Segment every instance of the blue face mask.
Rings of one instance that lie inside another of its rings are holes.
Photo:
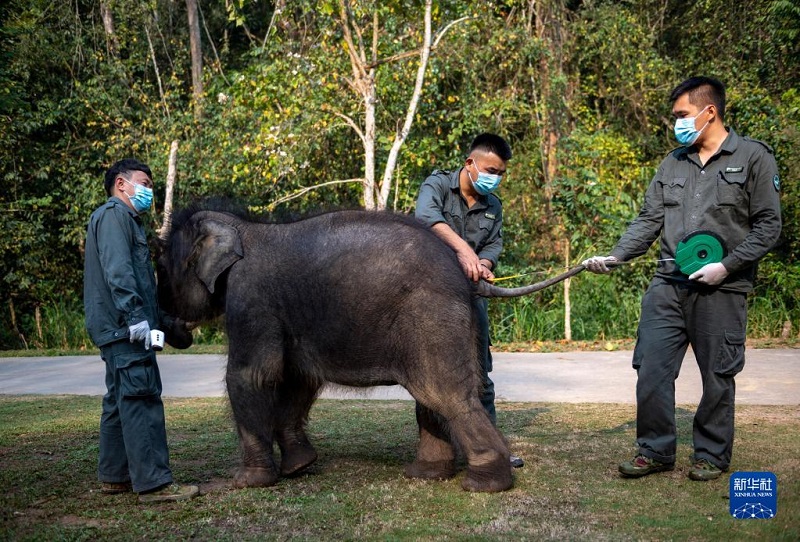
[[[502,179],[502,175],[497,175],[481,172],[477,165],[477,163],[473,161],[473,163],[478,172],[477,179],[474,181],[468,169],[467,172],[468,176],[473,186],[478,193],[485,196],[495,191],[499,186]]]
[[[134,194],[132,197],[125,193],[134,208],[136,212],[140,214],[150,209],[153,198],[153,191],[152,189],[142,185],[132,183],[126,179],[125,182],[134,186]]]
[[[692,145],[702,133],[710,121],[710,118],[700,130],[696,130],[695,126],[695,122],[698,116],[706,110],[708,106],[706,106],[694,117],[688,117],[676,119],[674,129],[675,136],[678,142],[683,145],[686,146]]]

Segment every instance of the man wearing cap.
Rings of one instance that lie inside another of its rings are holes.
[[[623,477],[638,477],[674,468],[676,457],[675,384],[688,345],[692,346],[703,381],[703,394],[694,417],[692,466],[687,476],[693,480],[713,480],[729,469],[734,435],[735,376],[744,368],[747,309],[746,294],[752,290],[757,262],[775,245],[781,230],[778,171],[772,149],[762,142],[743,137],[724,125],[725,87],[720,81],[706,77],[693,77],[679,84],[670,94],[677,141],[683,145],[664,158],[647,191],[642,209],[608,256],[591,258],[582,263],[593,273],[608,273],[614,261],[627,261],[645,253],[660,235],[661,252],[658,268],[643,299],[632,366],[637,370],[637,456],[618,465]],[[718,261],[702,248],[702,239],[721,242],[723,257]]]

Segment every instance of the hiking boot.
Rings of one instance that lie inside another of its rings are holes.
[[[520,468],[524,466],[524,460],[521,458],[517,456],[511,455],[510,458],[510,463],[513,469],[514,468]]]
[[[633,460],[624,462],[619,465],[619,472],[626,477],[641,477],[650,474],[663,471],[670,471],[674,469],[674,464],[667,464],[659,462],[653,459],[640,454],[636,456]]]
[[[691,480],[700,481],[707,481],[716,479],[720,477],[723,471],[723,470],[718,467],[706,459],[699,459],[693,466],[688,475]]]
[[[113,495],[130,492],[132,491],[132,486],[130,481],[126,482],[102,482],[100,493],[107,495]]]
[[[190,499],[198,495],[199,491],[198,487],[194,485],[181,485],[173,483],[154,491],[139,494],[139,503],[149,503],[170,502],[186,500]]]

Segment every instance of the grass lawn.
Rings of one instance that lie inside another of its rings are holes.
[[[142,506],[133,494],[103,496],[97,491],[96,468],[100,397],[22,397],[0,396],[0,540],[438,540],[799,540],[800,527],[800,406],[739,406],[732,471],[774,471],[778,480],[778,513],[770,520],[736,520],[729,515],[729,474],[714,482],[691,482],[688,477],[693,405],[678,408],[679,458],[677,469],[636,480],[621,479],[616,464],[634,454],[634,405],[582,404],[499,403],[497,420],[514,453],[526,459],[525,467],[515,471],[515,488],[501,494],[470,494],[460,488],[460,476],[446,482],[424,482],[403,478],[403,465],[414,459],[416,432],[413,403],[405,401],[321,400],[313,408],[309,433],[321,457],[307,472],[270,488],[237,490],[230,488],[231,475],[239,460],[236,439],[224,398],[165,399],[173,471],[177,481],[200,484],[202,496],[189,502]]]

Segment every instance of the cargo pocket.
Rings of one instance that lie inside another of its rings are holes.
[[[160,394],[161,390],[160,380],[152,353],[126,353],[115,356],[115,364],[119,377],[120,394],[124,397],[147,397]]]
[[[637,370],[641,367],[642,363],[643,355],[642,350],[640,347],[639,333],[637,329],[636,345],[634,349],[632,361],[632,365],[633,369]]]
[[[715,365],[714,372],[721,376],[734,376],[739,373],[743,369],[745,362],[745,332],[741,331],[725,331],[725,337]]]

